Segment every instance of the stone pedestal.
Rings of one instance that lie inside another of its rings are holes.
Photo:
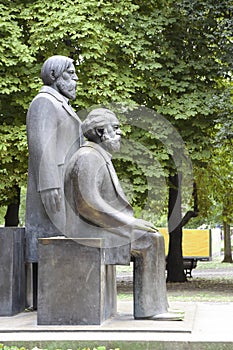
[[[115,265],[104,265],[104,251],[101,239],[80,239],[59,237],[39,239],[38,284],[38,306],[37,317],[38,325],[99,325],[105,320],[116,313],[116,286]]]
[[[25,229],[16,227],[4,227],[0,229],[0,316],[11,316],[18,313],[23,311],[25,308],[25,299],[26,301],[25,292],[25,275],[24,252]]]

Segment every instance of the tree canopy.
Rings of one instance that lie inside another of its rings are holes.
[[[125,186],[135,208],[139,213],[145,207],[145,215],[153,214],[163,201],[163,194],[148,205],[147,194],[153,190],[155,194],[159,193],[156,179],[162,178],[164,182],[174,170],[174,152],[179,152],[174,139],[172,129],[160,124],[156,115],[161,114],[182,138],[194,168],[194,176],[199,171],[206,168],[211,159],[213,146],[217,134],[216,124],[224,126],[232,112],[232,37],[233,23],[232,16],[233,2],[228,0],[175,0],[158,0],[154,1],[124,0],[111,1],[95,0],[59,0],[52,2],[44,1],[12,0],[1,2],[0,48],[1,52],[0,104],[1,108],[0,145],[1,150],[0,169],[0,204],[6,204],[12,200],[14,186],[25,185],[27,172],[27,153],[25,123],[26,113],[30,102],[42,85],[39,76],[41,66],[45,59],[54,54],[60,54],[72,57],[75,61],[79,79],[76,99],[74,107],[78,113],[92,105],[119,104],[129,107],[137,104],[155,112],[151,114],[145,125],[139,115],[140,123],[126,121],[124,113],[119,113],[123,126],[125,137],[131,140],[131,145],[124,153],[124,157],[116,160],[116,166],[120,176],[128,179]],[[148,158],[154,160],[148,163],[138,162],[140,149],[149,151]],[[197,187],[206,191],[202,186],[202,179],[197,176]],[[206,196],[201,197],[200,205],[207,205]]]

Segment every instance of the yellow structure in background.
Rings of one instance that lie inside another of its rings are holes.
[[[219,256],[221,252],[221,240],[220,229],[183,229],[183,236],[182,243],[183,257],[185,258],[189,257],[192,258],[196,258],[200,260],[211,260],[215,256]],[[159,228],[160,233],[163,234],[165,241],[165,253],[167,256],[168,252],[169,236],[167,228]]]

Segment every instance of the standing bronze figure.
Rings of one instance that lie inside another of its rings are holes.
[[[52,56],[45,61],[41,70],[41,77],[44,84],[37,96],[31,102],[27,115],[27,130],[29,157],[28,178],[26,208],[26,221],[25,225],[26,237],[26,261],[30,263],[37,263],[38,259],[38,238],[43,238],[62,235],[64,231],[65,219],[64,188],[64,174],[66,163],[71,156],[80,146],[82,142],[81,121],[69,104],[69,100],[76,99],[76,87],[78,79],[72,59],[64,56]]]

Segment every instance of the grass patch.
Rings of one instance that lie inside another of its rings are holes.
[[[33,346],[28,348],[29,347],[23,347],[25,346],[20,347],[12,345],[8,345],[0,344],[0,350],[36,350],[48,350],[47,346],[46,348],[41,347],[39,349],[37,346]],[[98,346],[96,347],[85,347],[85,348],[77,347],[74,349],[79,350],[107,350],[107,348],[104,346]],[[73,350],[68,348],[51,347],[55,350],[62,350],[66,349],[69,350]],[[110,350],[120,350],[120,348],[116,348],[114,349],[108,349]]]
[[[205,301],[214,302],[233,302],[233,292],[232,294],[233,286],[233,275],[232,278],[225,277],[221,278],[217,277],[218,278],[209,277],[211,278],[199,278],[199,277],[191,279],[187,282],[183,283],[167,283],[167,293],[169,301],[190,301],[207,302]]]
[[[183,283],[167,283],[167,293],[169,301],[200,302],[233,302],[233,264],[227,263],[222,263],[222,257],[218,257],[212,261],[198,261],[197,268],[193,272],[193,278],[188,278],[188,281]],[[129,266],[117,266],[117,272],[121,277],[118,286],[118,300],[133,300],[133,291],[132,272],[133,268],[132,264]]]
[[[133,264],[131,261],[130,265],[117,265],[116,268],[116,272],[120,274],[121,273],[131,273],[133,270]]]
[[[117,296],[117,299],[121,301],[132,301],[133,299],[133,293],[131,292],[127,293],[123,293],[119,292]]]
[[[191,302],[189,301],[198,302],[233,302],[233,292],[232,294],[233,286],[233,279],[214,279],[198,278],[188,282],[180,283],[167,283],[167,295],[169,301],[176,301]],[[121,288],[118,293],[118,300],[122,300],[129,301],[133,300],[133,296],[132,287],[127,293],[126,286],[122,292]]]
[[[228,270],[232,270],[233,272],[233,264],[229,263],[222,263],[223,257],[218,257],[211,261],[198,261],[197,264],[197,270],[206,270],[210,269],[215,270],[223,270],[221,269]]]

